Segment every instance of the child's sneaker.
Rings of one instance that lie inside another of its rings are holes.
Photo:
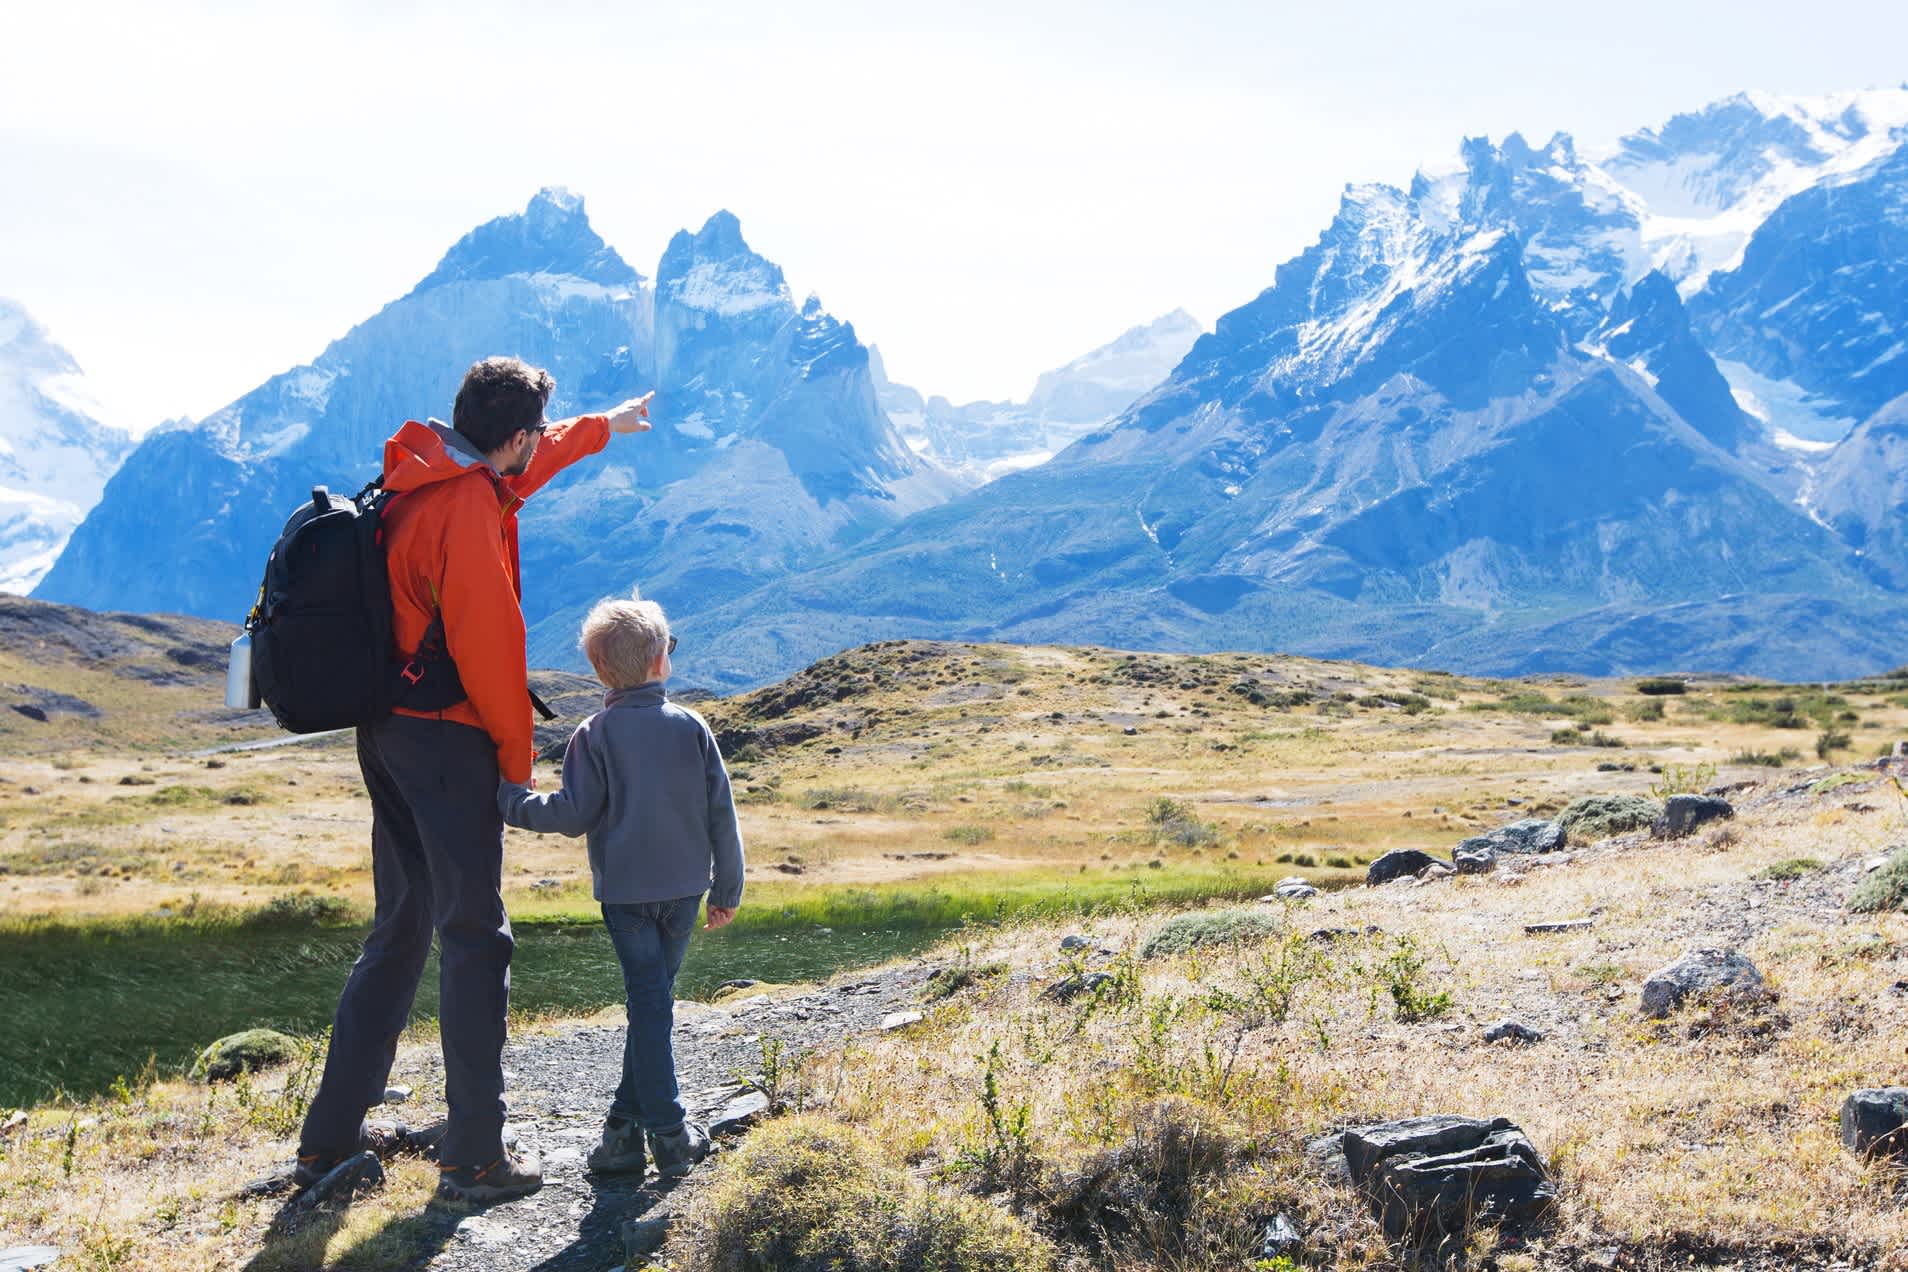
[[[643,1173],[646,1163],[643,1131],[634,1122],[613,1116],[606,1121],[599,1142],[587,1157],[587,1166],[590,1171],[600,1173]]]
[[[441,1165],[438,1192],[456,1200],[474,1203],[486,1203],[529,1194],[538,1190],[544,1183],[540,1159],[535,1153],[519,1156],[506,1149],[502,1157],[484,1167],[457,1167]]]
[[[649,1132],[649,1148],[661,1178],[678,1179],[687,1175],[694,1166],[706,1158],[710,1149],[710,1141],[706,1130],[692,1122],[685,1121],[682,1126],[671,1132]]]

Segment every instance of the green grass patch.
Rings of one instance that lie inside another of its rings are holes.
[[[1897,850],[1890,855],[1885,865],[1865,877],[1855,890],[1849,902],[1849,910],[1859,913],[1872,913],[1908,909],[1908,851]]]
[[[965,845],[976,845],[991,841],[996,837],[992,828],[974,825],[957,825],[942,831],[942,838],[948,841]]]
[[[1246,907],[1187,913],[1170,918],[1144,942],[1139,952],[1142,959],[1182,953],[1201,946],[1231,945],[1268,939],[1279,934],[1283,925],[1273,915],[1262,909]]]
[[[1756,872],[1753,877],[1761,880],[1787,881],[1796,879],[1822,868],[1824,863],[1814,858],[1806,857],[1795,857],[1776,862]]]

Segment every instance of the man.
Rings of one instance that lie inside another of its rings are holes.
[[[449,1118],[439,1147],[440,1191],[460,1200],[488,1201],[531,1192],[541,1185],[541,1161],[505,1149],[502,1065],[513,940],[501,894],[503,825],[495,798],[499,778],[528,783],[534,751],[517,546],[517,512],[524,500],[571,463],[604,449],[610,434],[648,431],[648,394],[609,412],[546,425],[543,414],[554,385],[550,375],[515,358],[488,358],[471,367],[456,396],[452,423],[407,421],[384,447],[384,486],[390,494],[381,522],[389,572],[395,643],[410,660],[405,679],[450,677],[452,704],[435,711],[400,704],[389,718],[357,732],[358,757],[373,808],[374,923],[339,1001],[323,1076],[303,1126],[294,1181],[306,1186],[367,1144],[363,1116],[381,1100],[435,930],[440,946],[440,1019]]]

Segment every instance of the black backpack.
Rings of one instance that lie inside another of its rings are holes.
[[[290,516],[268,559],[258,601],[244,626],[252,639],[252,673],[257,692],[282,727],[298,734],[376,723],[391,711],[398,685],[390,594],[381,531],[381,513],[390,497],[378,478],[352,497],[333,495],[322,485]]]
[[[447,645],[441,611],[432,618],[414,655],[401,663],[395,639],[381,518],[395,496],[383,488],[381,475],[350,498],[332,494],[322,485],[290,516],[268,559],[259,598],[244,626],[252,641],[252,676],[257,693],[283,728],[297,734],[376,724],[398,706],[421,711],[442,711],[467,697]],[[533,692],[531,704],[547,720],[555,717]]]

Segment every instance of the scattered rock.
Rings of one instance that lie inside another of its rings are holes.
[[[1342,1133],[1342,1145],[1348,1173],[1371,1201],[1388,1236],[1422,1241],[1463,1234],[1474,1224],[1520,1225],[1536,1218],[1553,1202],[1557,1191],[1544,1172],[1539,1153],[1522,1131],[1505,1118],[1485,1120],[1449,1115],[1436,1115],[1354,1128]]]
[[[1661,1019],[1677,1008],[1691,995],[1718,992],[1747,997],[1759,996],[1765,992],[1763,978],[1750,960],[1739,952],[1705,948],[1692,951],[1650,976],[1642,988],[1641,1009],[1645,1015]]]
[[[329,1202],[347,1203],[358,1195],[382,1186],[385,1181],[385,1171],[376,1153],[367,1149],[348,1158],[300,1194],[291,1204],[290,1209],[295,1213],[308,1212]]]
[[[1461,844],[1453,855],[1453,864],[1457,873],[1467,875],[1488,873],[1495,869],[1497,862],[1497,853],[1487,845],[1474,850],[1468,850]]]
[[[1279,880],[1274,889],[1274,897],[1289,900],[1303,899],[1318,896],[1319,890],[1303,877],[1290,876]]]
[[[1671,795],[1664,805],[1663,813],[1653,821],[1651,827],[1652,835],[1658,838],[1682,838],[1700,826],[1714,820],[1732,818],[1734,814],[1733,806],[1726,800],[1712,795]]]
[[[1266,1223],[1260,1257],[1266,1260],[1293,1257],[1301,1250],[1303,1241],[1295,1226],[1285,1214],[1278,1214]]]
[[[1840,1112],[1841,1137],[1845,1147],[1861,1155],[1871,1157],[1908,1157],[1908,1133],[1903,1130],[1908,1121],[1908,1087],[1858,1089],[1846,1098]]]
[[[1510,1041],[1527,1045],[1541,1042],[1545,1036],[1542,1032],[1512,1019],[1504,1019],[1489,1027],[1484,1031],[1483,1038],[1488,1043]]]
[[[1367,885],[1377,886],[1402,878],[1417,876],[1428,867],[1445,864],[1425,852],[1415,849],[1398,849],[1386,853],[1371,862],[1368,867]]]
[[[1138,734],[1139,730],[1134,726],[1124,726],[1122,731],[1125,736],[1134,736]]]
[[[14,1110],[0,1125],[0,1137],[3,1137],[26,1125],[29,1117],[24,1110]]]
[[[1071,975],[1047,987],[1041,994],[1043,998],[1057,1002],[1068,1002],[1081,995],[1110,982],[1114,979],[1108,972],[1093,971],[1082,974]]]
[[[269,1029],[250,1029],[221,1038],[206,1048],[195,1061],[189,1073],[192,1079],[209,1082],[235,1078],[241,1071],[255,1071],[287,1061],[292,1057],[296,1044],[288,1035]]]
[[[1538,922],[1524,925],[1524,932],[1528,935],[1543,935],[1585,931],[1593,926],[1594,921],[1589,918],[1572,919]]]
[[[1533,818],[1527,818],[1513,822],[1482,835],[1463,840],[1457,847],[1457,851],[1473,853],[1485,848],[1499,854],[1511,853],[1526,854],[1556,852],[1565,847],[1566,831],[1559,822]]]
[[[920,1022],[923,1018],[923,1012],[912,1010],[892,1012],[881,1019],[879,1027],[882,1031],[890,1031],[906,1027]]]
[[[1088,948],[1091,944],[1090,940],[1083,935],[1075,934],[1069,934],[1060,940],[1059,949],[1063,952],[1071,952]]]
[[[37,1245],[12,1247],[0,1251],[0,1272],[20,1272],[54,1263],[63,1255],[61,1249],[53,1246]]]
[[[36,722],[43,723],[48,723],[48,716],[45,710],[35,705],[29,704],[13,704],[12,709],[21,715]]]
[[[387,1104],[395,1104],[402,1103],[409,1099],[414,1092],[412,1087],[404,1085],[391,1085],[386,1087],[383,1094],[382,1103]]]

